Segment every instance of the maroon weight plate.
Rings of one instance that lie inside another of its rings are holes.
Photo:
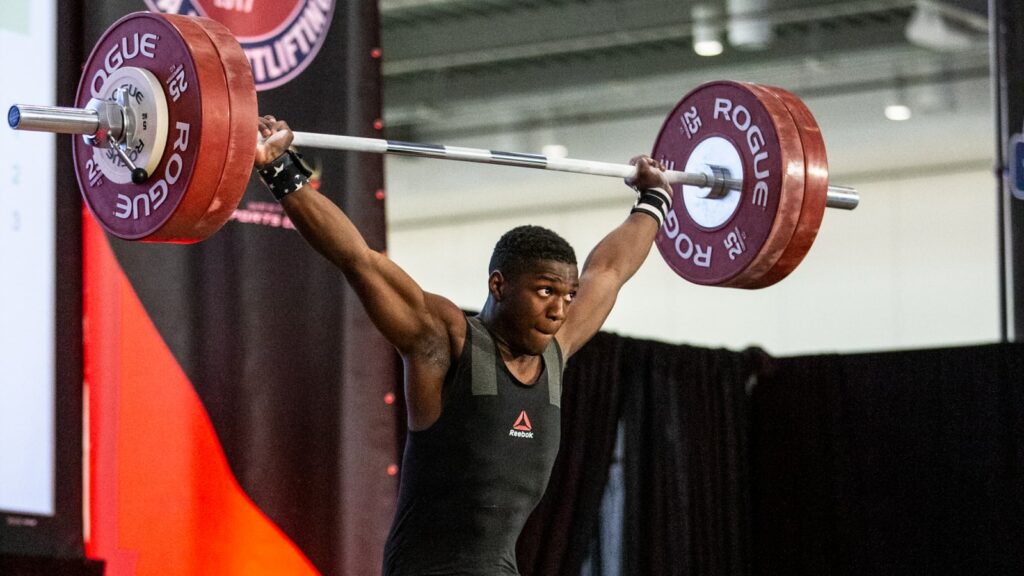
[[[803,149],[798,128],[783,101],[773,92],[760,85],[754,84],[744,84],[747,88],[757,95],[761,102],[772,115],[778,128],[779,147],[785,151],[784,172],[780,204],[769,236],[748,267],[741,273],[725,284],[725,286],[750,289],[766,274],[770,272],[782,257],[789,245],[797,228],[803,203],[805,173]]]
[[[220,229],[233,213],[245,191],[252,171],[255,154],[258,112],[256,91],[250,64],[242,48],[229,30],[217,21],[206,18],[195,18],[195,22],[207,33],[220,56],[228,87],[231,116],[227,155],[222,176],[207,212],[197,228],[205,237]]]
[[[802,207],[805,171],[802,145],[798,130],[792,117],[785,105],[779,97],[765,87],[755,84],[743,84],[747,89],[757,96],[772,116],[776,125],[778,137],[778,146],[784,157],[782,186],[780,190],[781,196],[778,209],[769,236],[757,252],[749,265],[739,274],[722,285],[727,287],[750,288],[774,267],[785,252],[797,228]]]
[[[162,159],[148,180],[141,184],[112,182],[99,168],[98,155],[106,153],[75,137],[73,148],[76,173],[85,202],[103,228],[116,237],[129,240],[192,242],[200,239],[192,232],[209,205],[224,162],[228,133],[227,88],[219,58],[208,37],[195,25],[174,26],[168,17],[139,11],[123,17],[105,31],[84,66],[75,105],[83,108],[94,95],[104,95],[104,80],[123,65],[144,69],[156,76],[163,88],[167,104],[167,137]]]
[[[659,251],[672,269],[683,278],[694,283],[716,286],[733,285],[738,287],[771,268],[788,243],[796,226],[802,200],[803,154],[792,120],[781,101],[762,97],[759,92],[742,83],[722,81],[704,84],[687,94],[667,118],[657,138],[652,155],[674,170],[701,172],[707,163],[727,168],[732,178],[743,181],[742,189],[730,191],[722,198],[703,198],[699,187],[677,185],[674,189],[675,201],[656,240]]]
[[[178,243],[190,243],[203,240],[215,230],[203,227],[202,223],[215,199],[218,184],[223,177],[230,139],[231,103],[220,54],[202,27],[191,17],[168,14],[157,16],[167,20],[178,32],[181,38],[188,44],[201,79],[203,115],[204,122],[199,143],[199,153],[188,189],[177,210],[163,227],[145,240]]]
[[[790,274],[802,261],[816,238],[823,216],[827,201],[828,183],[828,168],[825,144],[818,124],[805,104],[795,95],[783,89],[775,87],[763,87],[774,92],[785,104],[793,118],[799,132],[804,151],[805,180],[804,191],[804,198],[796,231],[782,256],[769,272],[748,287],[753,288],[763,288],[776,283]]]

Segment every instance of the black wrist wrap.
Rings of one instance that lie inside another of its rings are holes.
[[[279,203],[285,196],[301,188],[309,182],[309,176],[313,173],[303,161],[300,154],[292,150],[288,150],[273,161],[257,171],[262,180]]]
[[[641,212],[648,215],[657,221],[659,227],[663,224],[668,211],[671,209],[672,199],[671,193],[667,192],[660,188],[650,188],[652,189],[638,190],[637,200],[630,213]]]

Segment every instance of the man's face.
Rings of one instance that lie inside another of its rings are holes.
[[[561,327],[564,322],[579,285],[577,265],[548,260],[538,260],[522,272],[511,277],[505,277],[498,288],[500,295],[502,323],[511,328],[511,333],[503,335],[517,352],[532,354],[541,354]]]

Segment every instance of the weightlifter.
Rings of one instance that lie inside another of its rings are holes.
[[[635,157],[637,176],[627,183],[637,190],[637,200],[626,220],[596,244],[579,273],[573,248],[557,234],[536,226],[520,226],[501,236],[490,259],[486,301],[479,316],[467,317],[451,300],[426,292],[394,262],[370,248],[352,222],[333,202],[307,185],[307,172],[289,147],[294,136],[285,122],[268,115],[258,120],[262,140],[254,159],[258,172],[306,240],[344,273],[374,323],[403,358],[409,432],[404,456],[397,512],[384,550],[383,573],[388,576],[438,574],[518,575],[514,547],[527,518],[544,493],[559,445],[561,376],[565,362],[601,328],[625,282],[633,276],[645,259],[671,203],[671,188],[659,163],[646,156]]]

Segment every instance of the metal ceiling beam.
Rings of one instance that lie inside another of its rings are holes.
[[[560,90],[518,94],[493,94],[487,99],[465,98],[461,91],[451,91],[443,101],[420,99],[405,106],[388,106],[385,119],[389,130],[405,139],[451,139],[485,132],[530,130],[542,127],[574,126],[595,122],[665,115],[688,90],[704,82],[724,78],[783,86],[803,97],[829,97],[894,88],[897,74],[905,87],[939,86],[948,91],[954,83],[983,81],[988,75],[987,53],[982,49],[966,54],[944,55],[940,63],[933,54],[907,46],[897,48],[880,46],[870,53],[851,58],[836,56],[812,63],[798,57],[746,64],[720,69],[693,69],[641,80],[585,84]]]
[[[624,2],[550,4],[538,9],[437,20],[426,18],[409,23],[398,23],[384,28],[385,59],[382,66],[385,77],[428,73],[460,68],[494,66],[505,63],[536,59],[545,59],[591,51],[601,51],[651,43],[688,41],[692,36],[693,25],[687,4],[674,0],[645,0]],[[759,16],[776,27],[870,17],[903,12],[915,5],[915,0],[834,0],[801,5],[776,4],[776,8]],[[441,2],[451,0],[407,0]]]
[[[701,58],[692,53],[689,2],[668,0],[382,0],[393,18],[385,19],[384,38],[385,119],[393,137],[417,139],[416,132],[458,131],[559,122],[563,117],[574,123],[592,117],[650,111],[709,78],[725,77],[766,82],[826,94],[832,86],[865,86],[875,90],[902,70],[909,71],[933,58],[927,51],[907,45],[904,28],[917,3],[941,0],[773,0],[768,17],[777,31],[770,49],[753,53],[729,48],[716,58]],[[851,78],[851,63],[867,53],[891,53],[885,63],[873,62],[871,72]],[[963,56],[972,79],[986,60],[984,41],[980,49]],[[969,4],[979,0],[954,0],[962,18],[978,18]],[[664,101],[651,99],[637,89],[665,91]],[[780,70],[776,75],[757,79],[757,69]],[[815,62],[826,62],[811,72],[800,72]],[[817,76],[813,82],[803,82],[803,76]],[[469,1],[476,9],[460,10]],[[751,69],[755,78],[742,76]]]
[[[968,6],[958,5],[946,0],[919,0],[924,4],[930,5],[941,14],[945,17],[952,20],[977,32],[987,33],[989,26],[988,19],[984,10],[979,13],[973,3],[968,2]]]

